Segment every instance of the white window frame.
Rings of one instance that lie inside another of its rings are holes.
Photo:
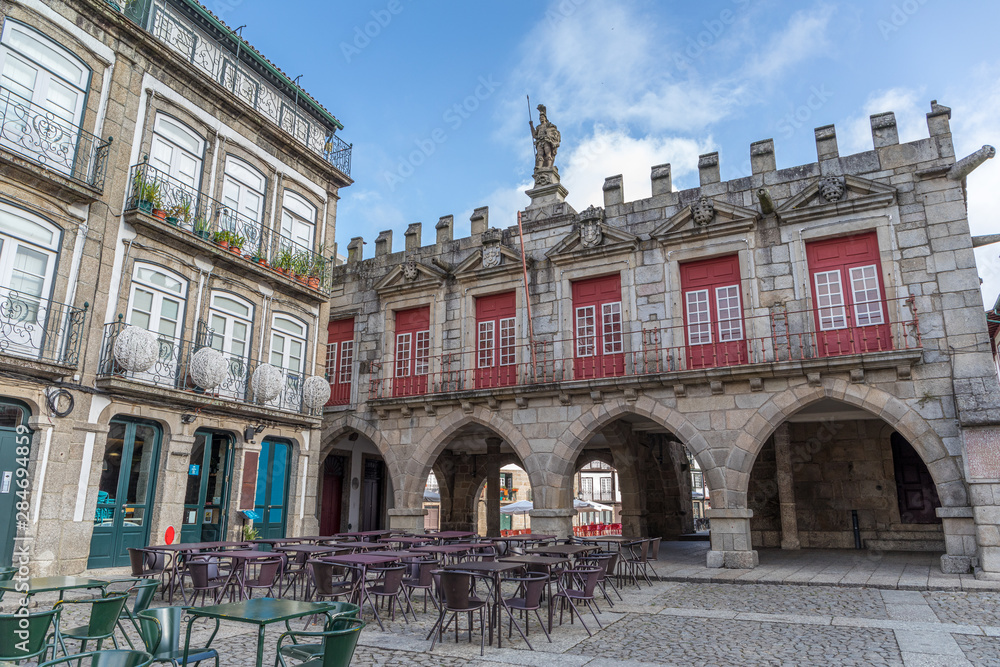
[[[275,342],[279,337],[283,342],[283,347],[280,353],[283,362],[279,367],[285,369],[290,373],[300,375],[304,374],[308,352],[308,324],[295,316],[285,313],[273,313],[271,324],[271,334],[268,361],[274,365],[273,360],[275,352]],[[301,342],[302,357],[298,368],[292,368],[287,365],[290,358],[289,342]],[[301,327],[303,331],[301,335],[279,326],[279,322],[287,322]]]
[[[135,298],[137,290],[142,290],[152,295],[149,317],[150,330],[159,337],[171,338],[176,342],[182,338],[184,327],[187,294],[189,285],[187,279],[179,274],[159,266],[143,262],[134,262],[128,303],[126,311],[127,315],[126,322],[132,324],[135,305]],[[164,298],[173,300],[178,303],[178,312],[175,331],[172,337],[160,332],[159,324],[163,320],[162,307]],[[144,270],[167,277],[178,283],[179,290],[175,291],[161,286],[141,275]]]
[[[340,384],[350,384],[353,379],[353,364],[354,344],[354,340],[346,340],[341,342],[341,350],[339,362],[338,377],[337,382]]]
[[[735,342],[743,340],[742,304],[739,285],[715,287],[716,309],[718,320],[719,342]]]
[[[874,264],[853,267],[849,269],[855,318],[855,325],[859,327],[874,326],[885,324],[885,319],[882,306],[881,286],[878,274],[878,267]],[[874,291],[874,298],[869,298]],[[859,289],[859,279],[861,284]]]
[[[842,330],[848,327],[845,297],[842,282],[842,271],[838,269],[814,272],[813,276],[816,298],[816,306],[820,329],[822,331]],[[830,288],[835,285],[836,291]]]
[[[317,217],[318,209],[304,197],[290,190],[285,190],[283,196],[280,225],[280,234],[286,242],[290,242],[299,247],[310,251],[314,249],[317,233]],[[308,240],[304,239],[296,233],[296,228],[302,229],[309,228]]]
[[[512,317],[500,319],[499,348],[499,362],[501,366],[507,366],[516,365],[516,319]]]
[[[711,345],[713,341],[709,295],[708,289],[697,289],[685,291],[685,305],[688,335],[688,344],[692,346],[697,345]]]
[[[240,216],[258,224],[262,224],[266,202],[267,178],[261,171],[246,161],[228,154],[225,161],[222,187],[220,195],[221,202]],[[248,205],[248,200],[252,196],[256,196],[259,206],[255,208]],[[235,221],[229,221],[228,227],[231,231],[235,226]]]
[[[243,298],[229,292],[214,290],[210,294],[209,303],[208,324],[213,330],[213,344],[217,336],[221,340],[220,347],[212,346],[231,358],[249,359],[252,343],[255,309],[254,304]],[[232,327],[237,321],[247,326],[247,339],[243,341],[245,349],[242,355],[235,355],[232,350],[233,336]],[[220,298],[229,299],[247,308],[249,315],[244,315],[227,308],[217,302]],[[214,330],[213,323],[213,316],[221,318],[225,325],[225,330],[221,332]]]
[[[622,304],[619,300],[618,302],[610,302],[601,304],[602,314],[602,331],[603,353],[606,355],[623,353],[623,334],[622,311]]]
[[[587,305],[575,307],[576,351],[576,356],[579,358],[596,357],[596,305]]]
[[[150,165],[182,184],[190,190],[192,199],[196,198],[200,188],[201,178],[204,165],[205,141],[200,135],[180,121],[164,113],[157,112],[154,118],[150,152]],[[170,162],[166,162],[156,155],[157,141],[171,150]],[[181,157],[186,157],[194,163],[193,173],[190,178],[183,174],[181,161]]]
[[[396,334],[395,377],[409,377],[411,373],[411,349],[413,335],[412,332],[405,332]]]
[[[496,330],[496,320],[484,320],[478,322],[478,347],[477,354],[478,368],[492,368],[494,365],[494,353]]]

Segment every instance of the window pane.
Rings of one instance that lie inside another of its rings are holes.
[[[342,345],[340,363],[339,383],[343,384],[348,384],[352,381],[353,367],[353,341],[345,341]]]
[[[814,277],[817,299],[817,305],[820,324],[820,329],[825,331],[845,328],[847,326],[841,282],[840,271],[829,271],[825,272],[817,272]]]
[[[515,346],[516,341],[515,336],[515,321],[513,317],[500,320],[500,365],[512,365],[516,363]]]
[[[602,304],[602,330],[604,354],[616,354],[623,352],[622,320],[621,302]]]
[[[864,326],[884,324],[878,279],[875,265],[851,268],[851,276],[856,322],[858,326]]]
[[[585,306],[576,309],[576,331],[577,337],[576,348],[578,357],[587,357],[595,355],[595,306]]]
[[[327,344],[326,371],[327,377],[331,383],[334,382],[337,370],[337,355],[338,345],[335,341]]]
[[[415,375],[426,375],[429,371],[429,331],[423,331],[416,334],[414,357],[415,359]]]
[[[685,293],[687,316],[689,345],[711,344],[712,340],[710,322],[708,290],[696,290]]]
[[[494,330],[494,320],[478,322],[478,368],[487,368],[493,366]]]
[[[396,345],[396,357],[395,362],[396,368],[395,377],[405,377],[410,375],[411,333],[397,334]]]
[[[738,285],[729,286],[716,288],[716,305],[718,314],[719,332],[720,342],[743,340],[743,336],[739,290]]]

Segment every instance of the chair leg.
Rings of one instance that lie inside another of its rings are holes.
[[[552,643],[551,637],[547,629],[543,620],[540,615],[538,607],[534,611],[534,612],[539,623],[549,642]],[[526,618],[526,628],[528,623]]]

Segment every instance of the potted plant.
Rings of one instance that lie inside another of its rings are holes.
[[[185,201],[168,209],[167,222],[174,225],[183,224],[185,227],[189,224],[191,216],[191,205],[189,201]]]
[[[230,244],[231,232],[224,230],[219,230],[214,233],[211,240],[224,250],[229,250]]]
[[[320,274],[324,272],[326,261],[322,256],[318,255],[313,258],[310,264],[308,275],[308,284],[313,289],[319,289],[320,285]]]
[[[244,246],[246,241],[244,237],[230,231],[229,238],[229,248],[232,253],[240,255],[242,251],[242,247]]]
[[[203,218],[199,218],[194,222],[193,233],[197,236],[207,240],[211,237],[210,226],[209,222]]]
[[[258,246],[259,247],[255,248],[250,258],[252,262],[266,268],[268,267],[268,263],[262,249]]]
[[[274,263],[274,268],[280,273],[284,275],[289,275],[292,267],[292,255],[290,250],[283,247],[279,251]]]
[[[295,254],[293,262],[294,268],[294,273],[297,280],[306,285],[310,262],[308,254],[302,250],[300,252]]]

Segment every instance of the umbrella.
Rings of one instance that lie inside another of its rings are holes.
[[[423,494],[423,501],[431,503],[440,503],[440,493],[436,492],[425,490]]]
[[[578,499],[574,499],[574,509],[579,512],[582,511],[594,512],[601,511],[613,511],[612,507],[592,501],[586,501]]]
[[[522,500],[501,507],[500,512],[504,514],[525,514],[533,509],[533,503],[530,501]]]

